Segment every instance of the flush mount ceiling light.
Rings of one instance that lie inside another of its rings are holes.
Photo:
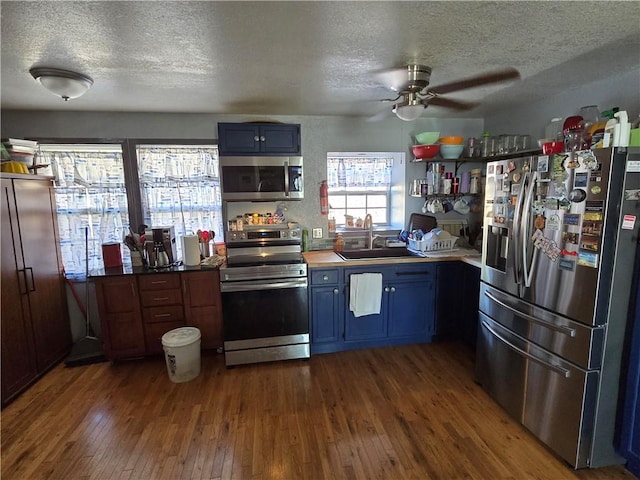
[[[88,76],[75,72],[55,68],[41,67],[37,67],[30,70],[31,75],[47,89],[55,95],[60,97],[65,101],[82,96],[93,84],[93,79]]]

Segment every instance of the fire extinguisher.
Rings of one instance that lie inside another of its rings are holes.
[[[321,215],[328,215],[329,211],[328,192],[328,188],[327,181],[325,180],[321,182],[320,189],[320,197]]]

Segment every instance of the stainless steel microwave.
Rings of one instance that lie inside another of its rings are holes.
[[[265,201],[300,200],[304,198],[303,157],[237,157],[220,157],[222,201]]]

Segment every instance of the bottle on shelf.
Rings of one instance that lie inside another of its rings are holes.
[[[346,168],[344,162],[345,161],[341,158],[339,161],[338,168],[338,186],[343,188],[346,187]]]
[[[334,247],[335,251],[340,252],[342,252],[344,249],[344,240],[342,234],[338,234],[336,238]]]

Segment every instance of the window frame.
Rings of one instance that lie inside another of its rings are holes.
[[[326,153],[325,165],[326,175],[329,179],[328,158],[352,157],[365,156],[370,158],[379,157],[391,157],[393,161],[391,169],[391,184],[388,189],[384,190],[384,194],[387,198],[387,218],[386,223],[375,223],[376,229],[402,229],[404,224],[405,210],[405,201],[404,197],[405,189],[406,165],[406,153],[397,151],[331,151]],[[329,190],[329,198],[332,194],[350,196],[348,195],[376,194],[376,190],[351,190],[341,189],[339,190]],[[344,220],[338,222],[336,217],[336,229],[339,231],[348,231]]]

